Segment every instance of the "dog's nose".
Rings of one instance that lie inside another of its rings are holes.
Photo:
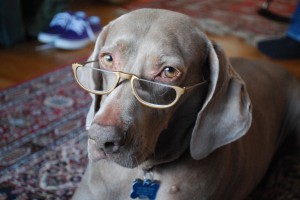
[[[89,130],[88,135],[89,139],[93,140],[95,142],[98,149],[103,151],[106,153],[117,153],[122,145],[124,144],[125,133],[120,128],[112,126],[104,126],[96,124],[93,124]]]

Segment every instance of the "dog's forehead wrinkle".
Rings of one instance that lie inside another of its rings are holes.
[[[132,43],[134,43],[128,38],[117,38],[113,37],[108,39],[107,39],[106,43],[103,46],[100,51],[100,53],[112,53],[117,51],[123,53],[125,53],[130,48]]]
[[[144,38],[142,43],[137,45],[138,50],[135,53],[137,54],[132,57],[138,58],[137,59],[138,64],[142,63],[147,66],[150,65],[150,67],[160,67],[167,64],[171,65],[175,65],[179,66],[184,64],[184,61],[179,48],[173,48],[171,44],[173,42],[169,42],[157,40],[156,41],[155,37],[148,37]]]

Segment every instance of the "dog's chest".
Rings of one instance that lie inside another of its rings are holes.
[[[198,200],[201,199],[206,199],[203,195],[203,191],[207,191],[206,184],[199,179],[198,180],[199,174],[194,173],[192,169],[188,171],[177,169],[179,170],[167,170],[162,173],[154,171],[153,181],[159,184],[159,186],[156,197],[156,200],[178,200],[187,199],[191,200],[194,198]],[[144,175],[142,169],[138,170],[120,169],[108,168],[114,171],[114,173],[104,170],[102,170],[101,177],[102,181],[99,181],[99,175],[97,180],[99,185],[96,189],[99,193],[99,186],[103,188],[102,193],[97,195],[105,196],[109,199],[124,200],[132,200],[131,195],[134,189],[135,182],[138,178],[143,183]],[[150,186],[150,190],[154,189],[152,184],[152,186]],[[199,199],[199,196],[204,197]],[[136,194],[140,192],[135,191]],[[132,196],[136,197],[137,195]]]
[[[181,184],[179,180],[171,179],[164,179],[162,180],[156,180],[160,183],[159,188],[156,195],[156,200],[179,200],[186,199],[193,200],[193,198],[199,200],[199,191],[203,190],[200,183],[195,184],[191,184],[187,182]],[[140,199],[136,197],[138,196],[137,195],[132,197],[131,196],[133,190],[134,190],[132,185],[133,185],[134,180],[129,179],[125,182],[126,181],[119,182],[118,187],[114,188],[112,188],[108,191],[115,193],[108,196],[114,196],[117,198],[115,199],[124,200],[129,200],[133,199],[133,198]],[[191,194],[194,194],[195,196],[191,196]],[[118,194],[118,196],[114,195]],[[149,194],[148,192],[145,193]],[[203,195],[200,196],[204,197]],[[205,199],[207,198],[202,198]]]

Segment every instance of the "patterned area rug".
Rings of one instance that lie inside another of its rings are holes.
[[[0,200],[31,200],[56,199],[63,200],[70,199],[76,187],[80,181],[87,163],[86,142],[86,135],[84,129],[85,117],[91,100],[88,94],[84,91],[78,88],[72,74],[71,67],[69,66],[9,89],[0,92],[0,185]],[[268,200],[272,199],[279,200],[293,200],[300,199],[300,156],[293,154],[286,154],[273,163],[268,175],[258,188],[253,192],[247,200]]]
[[[0,112],[0,199],[20,199],[24,200],[41,199],[69,199],[73,193],[74,189],[80,181],[87,161],[86,150],[86,137],[84,129],[85,121],[85,116],[90,102],[90,98],[88,94],[82,90],[78,89],[72,73],[70,66],[1,92],[0,97],[1,101]]]
[[[186,14],[196,18],[203,30],[217,35],[232,34],[246,39],[250,44],[254,44],[261,39],[270,38],[281,36],[285,33],[288,25],[283,23],[279,23],[265,18],[257,14],[257,12],[265,0],[140,0],[124,6],[124,12],[141,8],[159,8],[172,10]],[[274,12],[286,16],[291,16],[295,9],[298,0],[292,0],[288,1],[284,0],[277,0],[272,3],[270,9]]]

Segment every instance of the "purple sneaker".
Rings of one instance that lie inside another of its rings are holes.
[[[90,43],[91,42],[96,40],[96,37],[99,33],[101,31],[100,18],[96,16],[91,16],[90,18],[84,19],[76,17],[73,17],[71,21],[67,27],[65,32],[54,42],[54,46],[57,48],[69,50],[79,49],[84,47]]]
[[[56,14],[50,23],[49,27],[44,31],[38,34],[38,41],[42,42],[43,43],[50,43],[54,42],[57,38],[66,31],[66,28],[71,21],[73,17],[73,16],[77,16],[79,18],[83,18],[86,16],[85,12],[81,11],[79,11],[73,14],[69,12],[63,12]]]

